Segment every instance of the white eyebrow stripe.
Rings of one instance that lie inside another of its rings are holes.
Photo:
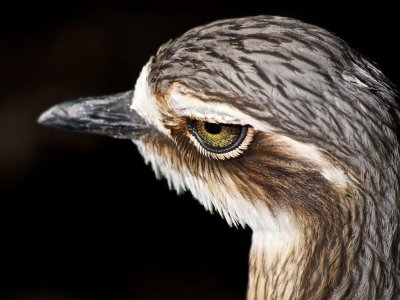
[[[321,175],[326,179],[341,188],[346,188],[349,180],[347,175],[345,173],[341,168],[334,165],[326,158],[316,146],[312,144],[308,144],[297,141],[289,137],[284,136],[280,135],[279,138],[280,141],[288,146],[294,152],[298,155],[306,159],[315,163],[319,166]]]
[[[193,96],[182,94],[178,89],[173,89],[170,93],[168,100],[168,105],[176,114],[209,121],[231,124],[250,125],[256,129],[267,132],[273,131],[272,127],[242,112],[231,105],[219,102],[210,102],[212,101],[205,102]]]
[[[170,131],[166,129],[162,122],[162,115],[158,106],[156,97],[152,93],[151,89],[148,84],[148,75],[149,77],[151,59],[143,68],[135,84],[134,93],[131,104],[130,109],[135,111],[148,123],[154,126],[159,130],[168,136]]]

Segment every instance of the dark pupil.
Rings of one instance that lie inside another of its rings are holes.
[[[205,129],[208,133],[213,134],[217,134],[221,132],[221,126],[217,124],[213,123],[206,123],[204,124],[205,128]]]

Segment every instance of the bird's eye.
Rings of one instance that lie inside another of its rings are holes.
[[[199,149],[201,153],[216,159],[225,159],[239,156],[247,147],[251,141],[253,133],[253,128],[249,126],[238,125],[234,124],[225,124],[213,123],[204,121],[189,119],[188,122],[188,129],[191,135],[191,138]]]

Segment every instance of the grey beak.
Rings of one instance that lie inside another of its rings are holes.
[[[133,95],[133,91],[126,92],[107,96],[83,98],[74,101],[62,103],[54,106],[42,113],[38,120],[39,123],[51,127],[73,131],[91,133],[109,136],[116,138],[127,139],[134,139],[146,132],[153,130],[153,127],[148,124],[133,110],[130,107]]]

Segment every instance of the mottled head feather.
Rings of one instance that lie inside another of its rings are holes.
[[[336,36],[321,28],[288,18],[264,16],[219,21],[192,29],[180,37],[162,46],[152,61],[149,78],[150,85],[155,94],[162,95],[167,94],[173,83],[187,87],[186,93],[191,93],[205,101],[227,103],[250,115],[267,123],[286,135],[317,144],[330,151],[343,152],[342,159],[374,146],[374,150],[368,155],[378,166],[389,154],[381,143],[391,143],[394,138],[393,132],[398,131],[400,120],[399,105],[394,99],[392,90],[382,73]]]
[[[247,224],[255,231],[250,268],[249,299],[313,299],[338,298],[361,299],[390,299],[400,293],[399,174],[400,164],[398,135],[400,123],[400,108],[390,84],[381,72],[338,37],[321,28],[288,18],[264,16],[217,21],[191,30],[162,46],[144,69],[138,82],[132,107],[160,131],[136,141],[143,155],[159,175],[166,177],[171,185],[179,191],[187,189],[209,209],[215,209],[231,223]],[[218,161],[202,155],[188,138],[185,119],[196,117],[253,126],[255,130],[255,138],[243,155],[230,160]],[[266,243],[278,245],[273,256]]]

